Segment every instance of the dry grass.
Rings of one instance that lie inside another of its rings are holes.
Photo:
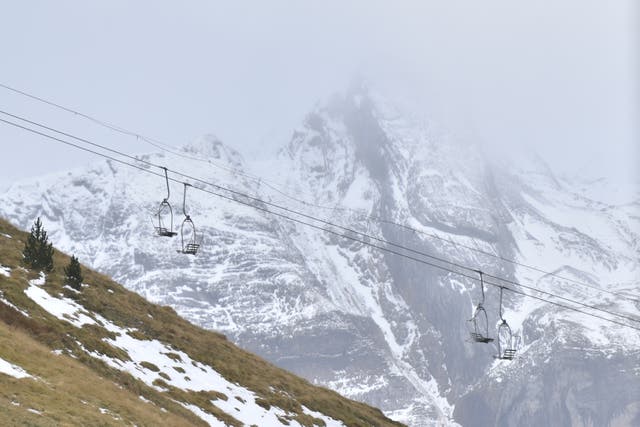
[[[118,387],[114,381],[101,377],[93,370],[72,358],[53,354],[50,348],[36,341],[23,331],[0,323],[0,356],[9,362],[22,367],[36,379],[18,379],[5,375],[0,375],[0,425],[119,425],[123,423],[149,426],[166,425],[184,426],[204,424],[187,411],[173,411],[165,413],[158,406],[144,402],[129,390]],[[100,408],[110,411],[102,414]],[[36,410],[42,414],[33,413],[29,410]]]
[[[85,411],[87,407],[102,404],[123,418],[134,420],[137,425],[179,425],[202,422],[170,399],[195,404],[231,425],[240,425],[237,421],[211,404],[211,400],[228,397],[218,393],[192,393],[166,386],[168,392],[159,392],[123,372],[107,367],[104,363],[89,356],[77,345],[77,339],[85,348],[125,360],[127,355],[102,341],[109,333],[98,326],[77,328],[50,315],[30,300],[24,293],[28,280],[39,276],[36,272],[21,270],[21,251],[27,235],[0,219],[0,233],[12,235],[13,239],[0,236],[0,264],[12,268],[11,278],[0,277],[0,288],[8,300],[31,313],[28,319],[0,302],[0,356],[10,357],[1,341],[19,338],[33,348],[38,347],[43,358],[39,364],[30,365],[24,349],[13,352],[13,361],[26,369],[32,365],[37,376],[40,368],[44,378],[57,378],[82,396],[82,384],[96,384],[98,376],[103,378],[100,388],[119,391],[99,394],[96,387],[89,387],[85,400],[91,399],[92,405],[82,405],[76,400],[62,402],[56,393],[46,393],[45,385],[34,381],[12,380],[0,374],[0,381],[9,381],[12,387],[2,387],[4,399],[8,389],[13,392],[15,382],[33,387],[45,394],[39,399],[33,389],[23,397],[29,405],[39,405],[52,415],[56,413],[58,423],[74,424],[94,409]],[[330,390],[315,386],[296,376],[272,365],[260,358],[233,345],[223,335],[194,326],[178,316],[171,308],[152,304],[108,278],[83,266],[84,281],[90,285],[77,294],[62,288],[63,268],[69,261],[69,256],[57,251],[54,256],[55,268],[47,277],[45,288],[53,295],[61,293],[122,327],[136,328],[135,337],[139,339],[156,339],[188,354],[192,359],[212,367],[227,379],[252,390],[259,396],[261,405],[279,407],[290,413],[292,419],[306,426],[324,424],[303,413],[301,405],[343,421],[350,426],[396,426],[401,424],[388,420],[379,410],[345,398]],[[12,420],[19,415],[21,423],[40,425],[43,418],[11,404],[1,403],[0,419]],[[88,424],[95,425],[107,424],[114,418],[97,412]],[[78,358],[51,355],[50,349],[64,349]],[[73,376],[54,376],[56,370],[63,368],[81,373]],[[162,424],[154,424],[159,411],[159,405],[170,412],[162,415]],[[144,404],[139,398],[142,394],[157,405]],[[168,416],[175,417],[176,423],[167,424]]]

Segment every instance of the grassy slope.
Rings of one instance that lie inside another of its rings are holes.
[[[116,423],[118,419],[127,424],[155,426],[160,425],[188,425],[200,422],[187,412],[181,414],[163,413],[157,406],[143,402],[129,390],[120,388],[112,381],[102,378],[91,369],[70,357],[53,355],[50,349],[32,338],[22,330],[0,323],[0,354],[3,359],[22,367],[38,379],[16,379],[10,376],[0,374],[0,425],[57,425],[64,424],[103,425]],[[108,408],[109,413],[102,413],[99,408]],[[29,411],[29,409],[40,411],[42,415]]]
[[[22,249],[27,235],[0,219],[0,233],[11,235],[12,239],[0,236],[0,264],[12,268],[10,279],[0,275],[0,287],[6,299],[29,312],[28,319],[0,301],[0,357],[21,366],[44,381],[17,379],[0,374],[0,424],[77,424],[104,425],[122,422],[115,419],[113,413],[136,425],[203,425],[202,421],[173,401],[194,403],[233,426],[241,424],[209,403],[210,399],[227,398],[219,394],[187,392],[175,388],[161,393],[127,374],[109,367],[102,362],[87,355],[78,342],[87,349],[120,358],[127,358],[102,340],[109,332],[95,326],[75,327],[48,314],[24,294],[28,280],[36,278],[38,273],[21,269]],[[401,425],[387,419],[378,409],[344,398],[332,391],[315,386],[233,345],[222,335],[196,327],[178,316],[171,308],[154,305],[102,275],[83,267],[84,282],[90,284],[79,296],[62,287],[62,270],[70,258],[56,250],[54,271],[48,274],[44,288],[53,295],[61,293],[120,326],[138,329],[138,339],[156,339],[190,355],[192,359],[212,367],[227,379],[252,390],[263,399],[262,405],[277,406],[296,415],[295,419],[303,425],[312,426],[315,420],[303,413],[301,405],[343,421],[350,426],[384,426]],[[57,356],[51,353],[51,349],[62,349],[71,356]],[[28,411],[28,407],[45,411],[47,418]],[[113,414],[103,414],[97,408],[108,408]],[[146,403],[137,396],[142,396],[155,404]]]

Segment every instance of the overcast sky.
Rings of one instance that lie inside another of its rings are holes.
[[[298,0],[246,1],[35,1],[26,0],[6,3],[0,16],[1,82],[178,146],[206,133],[213,133],[248,156],[283,145],[291,131],[317,101],[346,89],[355,75],[362,75],[374,86],[439,121],[454,132],[470,134],[495,147],[515,150],[532,146],[560,172],[579,173],[587,177],[608,176],[622,184],[638,181],[636,170],[640,157],[638,123],[640,115],[639,12],[635,0],[539,0],[531,3],[508,0],[377,1],[373,0],[315,2]],[[0,186],[34,174],[65,169],[91,158],[0,124],[2,159]],[[0,88],[0,110],[24,115],[134,153],[152,150],[136,140],[112,134]]]

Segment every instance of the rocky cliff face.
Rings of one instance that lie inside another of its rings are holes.
[[[481,293],[476,280],[388,253],[363,244],[193,189],[187,194],[188,209],[204,239],[202,251],[195,258],[176,253],[177,239],[154,237],[151,217],[166,191],[160,178],[104,161],[75,171],[16,184],[0,197],[0,214],[25,229],[40,214],[57,245],[152,300],[173,306],[181,315],[200,325],[226,333],[231,340],[306,378],[382,408],[389,416],[416,426],[459,423],[465,425],[568,425],[637,424],[640,410],[639,332],[505,291],[503,314],[522,342],[516,360],[494,361],[495,346],[469,342],[467,321]],[[557,180],[540,161],[518,168],[489,160],[476,145],[434,132],[427,126],[403,117],[375,96],[357,89],[313,111],[278,154],[267,163],[269,182],[251,179],[241,155],[209,136],[182,150],[201,162],[166,154],[149,154],[145,160],[336,223],[335,227],[267,205],[258,206],[380,246],[389,246],[356,233],[363,232],[441,258],[589,304],[638,316],[640,287],[640,204],[612,205],[592,199],[588,189]],[[486,304],[493,336],[498,319],[498,289],[488,286]],[[503,260],[513,259],[592,286],[584,286]],[[393,246],[394,250],[470,275],[474,273]],[[172,184],[171,203],[181,212],[182,187]],[[212,191],[249,203],[256,201],[210,187]]]

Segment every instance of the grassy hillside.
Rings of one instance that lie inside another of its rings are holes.
[[[401,425],[387,419],[378,409],[344,398],[332,391],[315,386],[233,345],[222,335],[196,327],[178,316],[171,308],[154,305],[102,275],[83,267],[84,285],[80,293],[63,286],[63,268],[69,261],[68,255],[55,251],[55,270],[45,275],[23,268],[21,254],[27,235],[0,219],[0,274],[0,325],[0,359],[24,369],[30,377],[18,378],[0,373],[0,425],[121,425],[207,425],[205,419],[213,425],[247,426],[245,408],[252,408],[257,416],[271,416],[283,425],[324,426],[338,420],[349,426],[386,426]],[[217,383],[203,387],[199,372],[206,378],[224,377]],[[226,381],[227,387],[218,386]]]

